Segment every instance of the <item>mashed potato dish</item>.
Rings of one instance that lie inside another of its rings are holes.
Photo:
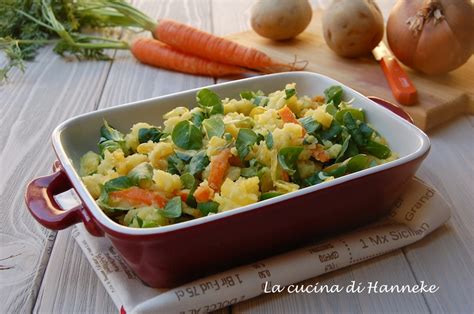
[[[354,108],[350,101],[343,101],[343,90],[339,85],[326,88],[323,95],[312,97],[298,95],[295,84],[287,84],[285,88],[268,94],[258,91],[241,91],[239,99],[221,98],[209,89],[201,89],[196,96],[197,106],[192,109],[177,107],[163,116],[164,126],[155,126],[142,121],[134,124],[128,133],[124,134],[105,121],[101,128],[97,152],[88,151],[80,160],[80,173],[83,182],[102,210],[111,218],[122,225],[138,228],[159,227],[218,213],[272,198],[390,161],[397,157],[390,149],[385,140],[366,120],[364,110]]]

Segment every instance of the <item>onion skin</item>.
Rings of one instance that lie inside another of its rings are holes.
[[[474,51],[474,5],[468,0],[399,0],[391,11],[387,24],[387,37],[390,48],[396,57],[407,66],[430,75],[443,74],[451,71],[466,63]],[[432,9],[418,32],[411,23],[423,7],[428,9],[437,7],[442,15],[440,18],[436,18]]]

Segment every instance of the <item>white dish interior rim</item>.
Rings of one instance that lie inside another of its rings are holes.
[[[69,124],[80,118],[85,118],[103,112],[125,109],[146,102],[159,99],[161,100],[173,97],[178,97],[182,94],[192,92],[196,92],[203,88],[207,88],[211,89],[217,86],[224,86],[235,85],[254,80],[270,79],[283,76],[306,75],[316,76],[330,81],[332,85],[341,85],[345,90],[349,90],[365,98],[364,96],[346,85],[328,77],[317,73],[300,71],[301,72],[289,72],[279,73],[249,78],[201,87],[157,97],[116,106],[109,108],[102,109],[72,117],[58,125],[52,133],[52,139],[53,147],[60,161],[62,166],[72,184],[72,188],[79,194],[83,202],[83,206],[87,207],[98,221],[107,228],[118,233],[130,235],[149,235],[165,233],[195,226],[253,210],[257,208],[281,202],[323,189],[338,185],[351,180],[395,167],[411,161],[419,157],[428,151],[430,147],[430,142],[428,136],[417,127],[389,110],[382,107],[381,109],[386,110],[388,115],[411,128],[414,135],[418,136],[421,143],[417,150],[408,155],[384,164],[340,177],[328,182],[323,182],[303,189],[249,205],[216,214],[166,226],[150,228],[134,228],[121,225],[110,218],[99,208],[95,201],[87,190],[67,155],[61,142],[60,136],[61,132],[67,128]],[[373,102],[367,98],[369,102]]]

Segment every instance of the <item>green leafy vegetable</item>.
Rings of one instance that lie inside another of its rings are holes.
[[[207,201],[209,202],[199,203],[197,204],[197,208],[200,210],[203,215],[203,216],[207,216],[210,213],[217,213],[218,211],[219,204],[217,202],[211,201]]]
[[[176,155],[178,154],[173,154],[169,156],[167,160],[168,168],[168,172],[172,174],[176,174],[179,175],[184,172],[185,166],[185,162]]]
[[[130,209],[129,207],[122,207],[109,205],[109,194],[104,188],[104,186],[101,186],[101,190],[99,199],[97,201],[97,205],[109,215],[111,215],[122,212],[127,211],[131,210]]]
[[[352,138],[359,147],[365,146],[367,144],[367,140],[362,134],[351,113],[352,112],[345,112],[343,118],[344,124],[347,128],[348,132],[350,133]]]
[[[343,120],[344,115],[348,112],[352,114],[353,119],[358,120],[362,122],[365,122],[365,114],[363,110],[361,109],[347,108],[349,109],[343,109],[339,111],[335,114],[335,118],[339,123],[344,124],[344,118]]]
[[[203,136],[202,135],[201,130],[188,121],[186,120],[177,123],[172,132],[172,139],[175,145],[183,149],[190,150],[199,150],[202,146],[202,140]]]
[[[133,186],[134,186],[133,182],[131,178],[127,176],[121,176],[116,178],[115,178],[108,181],[104,184],[104,190],[107,194],[108,193],[115,191],[119,191],[127,189]]]
[[[117,130],[108,124],[108,122],[104,120],[104,123],[100,130],[101,137],[99,141],[99,151],[103,157],[105,149],[112,152],[120,148],[124,153],[128,153],[127,152],[124,136],[121,132]]]
[[[370,161],[368,168],[374,167],[378,165],[378,162],[374,159]]]
[[[104,139],[111,140],[116,142],[120,142],[124,141],[124,135],[120,132],[108,124],[108,122],[104,120],[104,124],[101,128],[100,131],[101,137],[106,138]]]
[[[380,159],[385,159],[391,156],[391,152],[390,148],[384,145],[374,141],[370,140],[369,139],[366,146],[362,149],[363,151],[372,155]]]
[[[251,146],[252,146],[257,142],[258,138],[257,134],[253,131],[251,129],[241,128],[239,131],[236,141],[236,146],[239,157],[242,161],[243,161],[250,151]]]
[[[288,88],[290,89],[285,89],[285,99],[287,100],[291,98],[292,96],[296,95],[296,89],[292,88]]]
[[[298,120],[305,129],[307,133],[311,134],[312,133],[313,133],[321,128],[321,125],[317,122],[310,116],[306,117],[305,117],[298,119]]]
[[[205,119],[204,113],[200,111],[196,111],[198,112],[193,112],[191,117],[191,121],[196,127],[200,128],[204,119]]]
[[[267,193],[262,193],[260,197],[260,199],[261,201],[276,197],[282,195],[281,193],[277,192],[265,192]]]
[[[255,105],[264,107],[268,104],[269,100],[269,98],[265,96],[256,96],[253,102]]]
[[[101,138],[98,145],[100,154],[101,156],[105,156],[104,155],[105,150],[109,150],[107,151],[112,152],[118,149],[122,149],[121,145],[119,143],[112,140],[108,140],[104,138]]]
[[[254,177],[257,176],[259,170],[253,167],[248,167],[246,168],[242,168],[240,172],[240,176],[246,178]]]
[[[218,95],[210,90],[206,88],[200,90],[197,94],[196,99],[199,105],[207,110],[209,115],[219,114],[223,114],[224,112],[223,106],[221,101]]]
[[[323,180],[320,176],[324,173],[322,171],[318,171],[309,177],[303,180],[302,181],[302,185],[306,187],[306,186],[310,186],[323,182]]]
[[[359,150],[356,144],[355,143],[351,138],[349,141],[347,148],[344,155],[344,160],[348,158],[356,155],[359,154]]]
[[[241,99],[251,100],[256,97],[256,94],[254,92],[250,91],[243,91],[239,93],[241,94],[240,95]]]
[[[186,199],[186,203],[190,206],[195,208],[197,205],[196,201],[193,195],[193,194],[196,189],[198,185],[198,180],[192,174],[188,173],[183,173],[185,174],[181,175],[180,179],[185,189],[189,189],[189,193]]]
[[[351,139],[351,135],[347,135],[344,139],[341,149],[341,150],[338,155],[335,161],[336,163],[341,161],[346,159],[344,157],[344,156],[346,152],[349,145],[350,139]]]
[[[258,176],[256,177],[261,177],[266,169],[265,166],[256,159],[251,159],[249,167],[245,168],[241,168],[240,176],[248,178],[253,177]]]
[[[205,150],[199,152],[191,158],[189,165],[189,173],[193,175],[195,175],[203,171],[207,166],[210,162]]]
[[[326,103],[328,103],[328,104],[332,102],[336,107],[338,107],[342,99],[343,94],[343,90],[341,86],[332,86],[324,90],[324,94],[326,98]]]
[[[342,128],[336,120],[333,120],[329,129],[321,131],[318,133],[319,137],[323,140],[332,140],[336,138],[342,131]]]
[[[139,227],[142,228],[143,224],[143,220],[136,214],[135,214],[132,219],[129,225],[129,226],[134,224],[134,221],[136,221]]]
[[[153,181],[152,182],[153,172],[153,168],[149,163],[143,162],[135,167],[128,173],[128,177],[130,178],[132,184],[138,186],[142,188],[148,188],[152,185]]]
[[[202,122],[202,126],[203,126],[207,135],[208,139],[210,139],[214,136],[221,138],[225,131],[225,126],[223,121],[222,116],[213,116],[207,119],[206,119]]]
[[[182,212],[182,202],[180,197],[176,196],[167,202],[161,214],[165,217],[168,218],[177,218],[181,216]]]
[[[359,129],[362,134],[365,137],[363,138],[369,139],[371,138],[373,133],[374,133],[374,130],[365,123],[361,123],[359,126]]]
[[[342,176],[346,173],[348,167],[344,164],[340,163],[338,164],[334,164],[329,167],[325,168],[323,172],[321,172],[324,176],[329,177],[331,176],[336,178]]]
[[[195,189],[197,185],[197,181],[195,177],[192,174],[188,173],[183,173],[185,174],[181,175],[180,179],[185,189],[193,190]]]
[[[193,151],[177,151],[176,149],[175,153],[177,157],[186,163],[190,161],[191,159],[195,154],[195,152]]]
[[[281,149],[278,153],[278,161],[280,165],[288,174],[293,175],[296,171],[296,163],[298,159],[299,154],[303,151],[303,147],[299,146],[295,147],[286,147]]]
[[[153,142],[158,143],[161,137],[162,137],[162,132],[157,128],[154,127],[150,128],[143,128],[139,129],[138,133],[138,137],[139,143],[145,143],[149,141]]]
[[[356,172],[365,169],[369,167],[370,159],[367,155],[363,154],[358,154],[358,155],[351,157],[347,163],[347,171],[350,173]]]
[[[231,143],[229,142],[232,142],[233,138],[232,134],[228,133],[224,133],[224,138],[227,142]]]
[[[326,112],[332,115],[333,116],[337,113],[337,109],[335,105],[331,102],[332,103],[327,104],[326,108]]]
[[[269,131],[266,137],[265,138],[265,142],[268,149],[271,150],[273,147],[273,142],[274,144],[272,132]]]
[[[158,227],[159,225],[157,221],[153,220],[143,220],[142,227],[143,228],[147,228]]]

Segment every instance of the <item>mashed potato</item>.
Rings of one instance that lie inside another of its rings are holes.
[[[80,161],[80,172],[84,184],[104,212],[117,222],[129,227],[140,228],[158,227],[207,216],[234,209],[334,179],[340,176],[396,159],[399,155],[391,152],[386,141],[365,119],[365,115],[351,106],[351,101],[342,101],[342,88],[335,86],[324,91],[325,97],[319,95],[301,96],[297,93],[296,84],[290,83],[283,89],[266,94],[261,91],[242,91],[240,99],[222,98],[207,89],[199,91],[196,98],[198,103],[195,108],[178,107],[163,115],[163,128],[144,122],[135,123],[126,135],[106,123],[100,128],[99,152],[86,152]]]

